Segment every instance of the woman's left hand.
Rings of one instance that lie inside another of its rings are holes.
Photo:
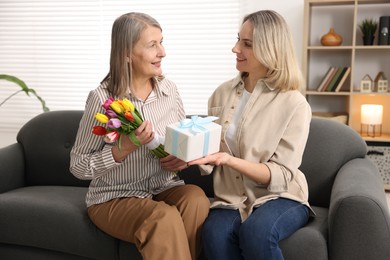
[[[201,158],[188,162],[189,167],[190,165],[201,164],[199,165],[209,164],[218,166],[220,165],[227,164],[231,157],[232,156],[227,153],[223,152],[219,152],[217,153],[211,154]]]
[[[162,168],[168,171],[177,172],[182,170],[188,167],[188,165],[187,163],[172,155],[169,155],[165,157],[160,159],[160,162],[162,166]]]

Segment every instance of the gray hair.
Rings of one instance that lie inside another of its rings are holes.
[[[140,38],[141,33],[149,26],[158,28],[162,31],[160,24],[152,17],[144,13],[132,12],[131,13],[123,14],[115,20],[112,27],[111,42],[110,69],[108,75],[103,79],[102,83],[107,81],[108,85],[108,89],[111,95],[118,97],[123,97],[127,95],[130,87],[132,76],[132,68],[130,63],[127,58],[132,56],[131,53],[134,46]]]

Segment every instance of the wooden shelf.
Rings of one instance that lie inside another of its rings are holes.
[[[390,16],[390,0],[305,0],[304,5],[303,57],[302,68],[306,81],[306,87],[303,92],[312,108],[312,112],[321,113],[348,114],[348,125],[360,133],[361,104],[383,104],[383,119],[382,136],[374,138],[363,136],[364,140],[372,142],[390,142],[390,88],[388,93],[371,92],[365,93],[360,92],[360,82],[367,74],[374,80],[377,74],[382,71],[389,81],[390,79],[390,67],[388,62],[390,58],[390,45],[377,45],[378,36],[376,35],[376,40],[372,46],[363,45],[361,32],[358,25],[364,18],[373,18],[379,23],[379,16]],[[350,67],[351,71],[343,85],[340,92],[322,92],[317,89],[330,67]],[[335,32],[343,37],[343,43],[339,46],[322,46],[320,42],[321,37],[328,32],[330,28],[334,28]]]
[[[381,136],[372,137],[364,135],[361,135],[361,136],[365,141],[370,142],[390,142],[390,134],[385,133],[384,135],[382,132]]]
[[[350,94],[350,92],[344,91],[337,92],[317,91],[306,91],[306,95],[328,95],[333,96],[331,95],[338,96],[349,96]]]

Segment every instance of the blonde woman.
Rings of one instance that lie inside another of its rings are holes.
[[[169,260],[176,259],[185,260],[197,258],[200,250],[200,230],[209,210],[210,203],[203,191],[198,186],[185,185],[174,173],[187,167],[186,163],[173,156],[160,159],[153,155],[145,145],[153,140],[155,133],[161,136],[165,135],[166,125],[177,122],[185,117],[182,101],[175,84],[162,76],[161,63],[166,54],[162,43],[163,39],[161,27],[155,19],[144,13],[129,13],[116,18],[112,28],[110,71],[98,87],[89,94],[74,146],[71,152],[71,172],[80,179],[91,179],[86,201],[89,216],[94,224],[109,235],[135,244],[144,259],[148,260],[163,259]],[[118,144],[105,143],[103,137],[92,134],[92,128],[96,123],[94,116],[97,112],[104,113],[102,105],[109,97],[130,99],[145,120],[135,131],[140,147],[133,144],[129,138],[121,138],[120,150]]]
[[[213,260],[242,259],[283,259],[283,255],[277,242],[289,236],[307,223],[310,213],[307,182],[304,175],[299,169],[308,135],[311,118],[311,109],[304,97],[298,90],[302,85],[302,77],[296,59],[290,33],[286,23],[280,15],[273,11],[266,10],[255,12],[244,17],[237,42],[232,50],[236,57],[236,65],[239,75],[218,87],[209,99],[209,114],[218,117],[222,128],[221,151],[189,163],[190,165],[199,164],[204,172],[210,173],[214,165],[214,186],[215,198],[203,228],[202,238],[206,257]]]

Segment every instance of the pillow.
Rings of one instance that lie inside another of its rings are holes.
[[[338,122],[344,124],[348,125],[348,116],[346,115],[341,115],[323,114],[313,114],[312,118],[322,118],[327,119]]]

